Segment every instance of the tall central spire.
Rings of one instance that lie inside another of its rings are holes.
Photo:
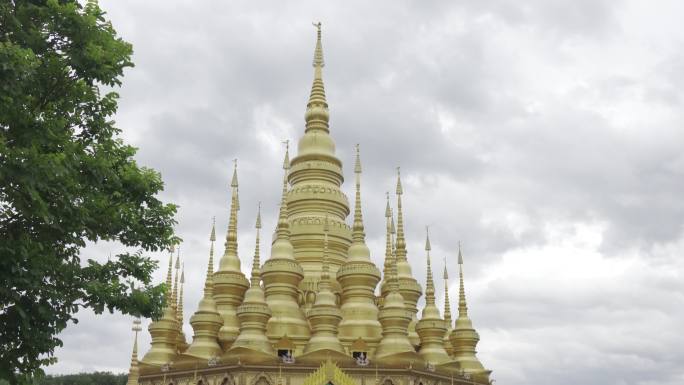
[[[341,289],[336,277],[337,271],[346,261],[349,246],[352,242],[351,227],[346,224],[346,218],[350,214],[349,201],[340,188],[343,181],[342,163],[335,154],[335,144],[330,134],[329,121],[330,117],[323,79],[324,60],[323,55],[321,23],[314,23],[316,38],[313,60],[313,80],[305,112],[305,130],[298,142],[297,155],[289,162],[291,167],[288,177],[290,188],[287,194],[288,217],[291,233],[291,242],[294,249],[294,256],[304,270],[304,277],[299,287],[304,296],[303,309],[308,310],[313,305],[317,283],[322,275],[323,225],[325,216],[329,216],[329,267],[331,278],[331,290],[338,295]]]
[[[237,160],[234,160],[234,168],[231,183],[232,192],[231,197],[231,204],[229,222],[225,246],[226,248],[225,255],[230,256],[237,256],[237,215],[239,203],[237,171]],[[230,262],[230,267],[240,269],[240,263],[238,258],[222,258],[221,263],[222,266]]]
[[[317,38],[313,61],[314,73],[314,78],[309,99],[307,106],[306,119],[306,131],[315,130],[329,131],[328,121],[329,121],[328,105],[326,99],[324,86],[322,78],[322,69],[324,65],[321,36],[321,22],[313,23],[317,30]]]

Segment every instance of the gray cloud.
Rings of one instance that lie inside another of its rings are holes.
[[[161,171],[167,187],[162,197],[180,204],[178,232],[185,241],[181,249],[187,261],[186,318],[196,309],[206,268],[210,222],[215,214],[219,233],[226,233],[231,160],[238,157],[241,197],[240,252],[245,273],[250,267],[254,240],[253,225],[257,201],[263,201],[265,229],[274,227],[280,188],[283,139],[297,140],[303,131],[303,114],[309,91],[314,33],[308,22],[319,19],[324,23],[325,81],[331,112],[331,131],[350,181],[353,144],[362,143],[364,218],[374,261],[381,263],[384,250],[384,192],[394,190],[396,166],[402,166],[408,247],[415,276],[425,282],[424,225],[430,225],[436,269],[441,269],[443,256],[454,260],[459,240],[464,244],[470,313],[481,333],[480,356],[500,383],[673,384],[684,382],[682,337],[676,332],[682,320],[684,229],[684,168],[682,118],[682,35],[676,19],[676,1],[652,9],[630,1],[430,2],[258,3],[228,3],[101,1],[120,34],[134,45],[136,67],[126,72],[117,119],[126,139],[139,147],[138,161]],[[125,370],[130,358],[129,320],[116,314],[100,317],[84,314],[80,323],[64,332],[65,346],[51,372],[68,372],[99,368]],[[117,249],[115,244],[92,245],[85,253],[100,258]],[[455,269],[451,269],[451,300],[456,299]],[[141,346],[148,347],[149,334],[141,333]],[[352,183],[342,186],[353,197]]]

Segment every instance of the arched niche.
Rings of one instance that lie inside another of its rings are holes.
[[[274,385],[275,383],[272,377],[266,373],[265,372],[261,372],[258,374],[251,380],[249,385]]]

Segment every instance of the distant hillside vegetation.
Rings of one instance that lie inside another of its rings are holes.
[[[127,374],[116,374],[109,372],[93,372],[91,373],[85,373],[62,375],[46,375],[45,377],[38,379],[33,383],[36,385],[125,385],[127,381]],[[3,385],[1,380],[0,385]]]

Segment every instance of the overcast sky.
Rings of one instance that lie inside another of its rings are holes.
[[[655,2],[606,0],[530,1],[393,1],[285,2],[100,0],[118,33],[134,45],[135,68],[127,69],[116,119],[125,139],[139,148],[138,162],[161,171],[165,184],[164,199],[180,204],[177,229],[186,263],[185,333],[193,335],[187,321],[197,307],[206,268],[211,217],[215,215],[222,239],[227,225],[231,160],[238,157],[241,200],[239,238],[243,272],[251,267],[257,201],[262,200],[265,230],[274,228],[282,171],[282,139],[297,140],[304,131],[303,116],[311,84],[315,31],[310,22],[323,22],[324,76],[331,117],[331,131],[348,180],[342,188],[351,197],[353,144],[360,142],[364,171],[362,183],[366,229],[374,260],[380,264],[384,253],[384,192],[394,188],[396,165],[402,168],[409,259],[418,280],[425,282],[424,226],[429,224],[436,269],[441,270],[443,257],[451,259],[450,276],[456,277],[455,259],[458,240],[463,242],[470,316],[480,334],[479,357],[499,384],[654,384],[684,384],[684,128],[684,30],[681,26],[684,3],[676,0]],[[132,343],[130,316],[80,314],[80,322],[63,332],[64,348],[57,351],[59,363],[48,370],[51,374],[96,370],[127,371]],[[107,244],[90,247],[84,255],[103,260],[117,246]],[[140,339],[142,354],[150,347],[146,329]],[[456,308],[457,284],[451,281],[452,308]],[[443,282],[437,281],[438,303],[443,305]]]

